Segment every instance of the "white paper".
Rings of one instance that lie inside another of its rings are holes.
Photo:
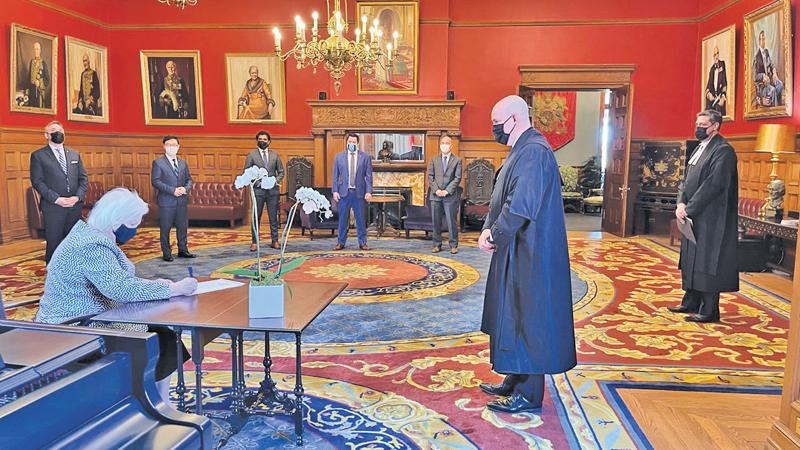
[[[227,279],[216,279],[212,280],[199,282],[195,291],[192,295],[197,295],[205,293],[228,289],[244,285],[240,282]]]

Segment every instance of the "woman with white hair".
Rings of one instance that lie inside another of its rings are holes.
[[[44,290],[35,320],[44,323],[62,323],[74,318],[108,311],[124,303],[162,300],[181,295],[189,295],[195,291],[198,282],[193,278],[185,278],[177,282],[166,280],[150,280],[136,277],[134,266],[117,245],[126,243],[134,236],[143,216],[148,212],[148,206],[137,194],[124,188],[116,188],[105,194],[94,206],[86,222],[78,221],[55,251],[49,264]],[[152,331],[158,333],[160,353],[156,371],[156,381],[163,398],[168,399],[169,375],[177,369],[176,334],[167,328],[117,323],[110,324],[92,323],[90,326],[136,331]],[[188,352],[184,350],[184,360],[188,359]]]

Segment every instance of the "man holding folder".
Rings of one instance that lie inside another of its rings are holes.
[[[678,204],[675,212],[682,234],[680,260],[679,265],[682,276],[682,286],[685,292],[681,305],[668,308],[672,312],[693,314],[686,317],[687,321],[704,323],[720,321],[719,292],[734,292],[739,290],[739,279],[737,266],[738,178],[736,153],[719,132],[723,117],[717,110],[707,110],[697,114],[695,135],[700,143],[690,158],[678,194]]]

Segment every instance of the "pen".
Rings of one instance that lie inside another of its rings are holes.
[[[192,266],[189,266],[188,269],[188,274],[190,278],[194,278],[193,274],[193,270]]]

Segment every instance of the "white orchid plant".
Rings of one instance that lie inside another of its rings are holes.
[[[303,206],[303,211],[307,214],[318,213],[321,219],[332,217],[331,205],[327,198],[312,188],[306,187],[299,187],[295,193],[295,202],[290,209],[288,219],[280,238],[280,253],[277,271],[262,270],[260,244],[259,222],[257,213],[255,193],[254,188],[258,182],[263,189],[272,189],[276,183],[276,178],[269,176],[266,169],[255,166],[251,166],[241,175],[237,177],[234,184],[237,189],[243,189],[246,185],[250,187],[251,204],[253,205],[251,218],[254,228],[256,239],[257,263],[257,270],[237,269],[226,271],[228,273],[253,279],[252,283],[258,285],[277,285],[282,283],[282,276],[302,265],[306,261],[305,257],[296,258],[284,266],[284,255],[291,228],[299,205]]]

